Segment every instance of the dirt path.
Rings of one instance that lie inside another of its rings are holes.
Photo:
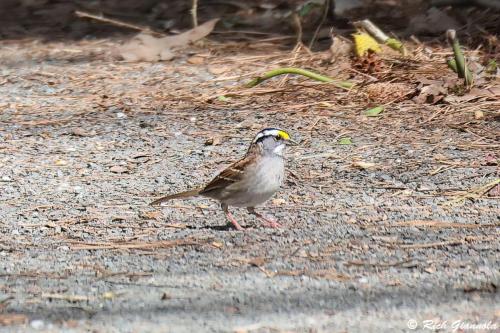
[[[357,332],[408,331],[407,321],[414,318],[422,331],[422,321],[447,322],[449,332],[453,321],[498,324],[499,211],[498,198],[460,199],[498,178],[498,166],[486,163],[488,154],[498,153],[499,144],[491,139],[499,122],[480,120],[461,132],[459,126],[474,118],[474,111],[495,112],[499,104],[417,105],[407,100],[390,107],[378,118],[370,119],[360,115],[365,103],[348,92],[307,82],[300,85],[270,83],[227,100],[216,98],[244,80],[236,76],[262,69],[267,59],[288,59],[287,52],[265,50],[238,52],[223,49],[214,54],[196,50],[204,59],[202,64],[192,65],[183,57],[168,63],[125,64],[113,62],[110,54],[115,42],[99,41],[68,44],[9,43],[0,53],[4,65],[0,72],[0,287],[1,330],[39,329],[48,331],[147,332],[220,331],[255,332],[294,331]],[[289,175],[283,190],[261,210],[275,215],[285,227],[280,230],[265,229],[241,210],[235,215],[253,230],[238,232],[228,227],[215,202],[201,199],[175,202],[159,210],[146,206],[156,196],[201,184],[228,163],[241,156],[254,133],[267,125],[285,128],[303,143],[288,152]],[[351,137],[352,145],[337,144],[340,137]]]

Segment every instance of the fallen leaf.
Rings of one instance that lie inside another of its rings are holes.
[[[375,117],[379,115],[380,113],[384,111],[384,107],[382,106],[378,106],[367,110],[365,110],[363,114],[368,117]]]
[[[228,102],[232,99],[229,97],[227,97],[223,95],[221,95],[217,97],[217,100],[223,102]]]
[[[352,139],[349,137],[342,137],[338,142],[338,144],[343,145],[348,145],[353,144]]]
[[[475,119],[478,120],[480,120],[484,118],[484,113],[480,110],[476,110],[474,116],[475,114]]]
[[[334,106],[333,104],[325,101],[322,101],[318,103],[318,106],[328,108],[330,108]]]
[[[363,169],[372,169],[376,167],[376,164],[374,163],[362,161],[354,161],[352,164],[352,166]]]
[[[489,89],[485,89],[473,87],[469,92],[465,94],[460,96],[454,95],[449,95],[444,98],[445,101],[449,103],[460,103],[469,102],[481,98],[485,98],[493,100],[497,100],[500,96],[500,92],[495,91],[495,86]],[[482,111],[477,111],[480,112]]]
[[[116,173],[125,173],[129,171],[128,168],[127,168],[123,166],[115,165],[117,166],[112,166],[110,169],[111,172]]]
[[[55,161],[55,165],[60,166],[64,166],[68,165],[68,162],[64,160],[60,159]]]
[[[285,200],[281,198],[275,198],[277,199],[273,199],[272,202],[273,205],[277,205],[277,206],[286,204],[286,200]]]
[[[104,292],[102,295],[102,298],[106,300],[111,300],[115,298],[116,296],[113,292],[109,291],[108,292]]]
[[[187,46],[188,44],[206,37],[212,31],[219,19],[213,19],[183,33],[174,36],[170,36],[159,38],[143,33],[137,35],[118,49],[118,53],[121,58],[127,62],[171,60],[175,55],[174,48],[179,48]]]
[[[442,85],[434,84],[421,87],[419,95],[413,98],[413,101],[418,104],[426,104],[424,103],[434,104],[440,101],[444,98],[447,93],[447,91]]]
[[[143,212],[140,216],[141,218],[148,219],[157,219],[161,216],[161,212],[159,211],[146,211],[148,212]]]
[[[219,248],[223,248],[223,243],[215,241],[214,241],[210,244],[216,248],[221,249]]]

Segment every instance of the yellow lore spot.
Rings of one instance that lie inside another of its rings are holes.
[[[288,133],[284,131],[280,130],[279,129],[278,134],[282,139],[286,140],[290,140],[290,137]]]

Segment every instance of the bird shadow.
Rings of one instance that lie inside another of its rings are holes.
[[[200,229],[205,230],[224,231],[236,231],[236,229],[231,224],[228,224],[224,225],[206,226],[186,226],[187,229]]]

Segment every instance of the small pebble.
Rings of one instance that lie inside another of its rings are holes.
[[[45,325],[44,321],[40,320],[33,320],[32,322],[31,320],[30,326],[34,329],[38,330],[42,329]]]
[[[368,279],[365,277],[363,277],[359,279],[358,278],[358,282],[363,284],[367,284],[368,283]]]

